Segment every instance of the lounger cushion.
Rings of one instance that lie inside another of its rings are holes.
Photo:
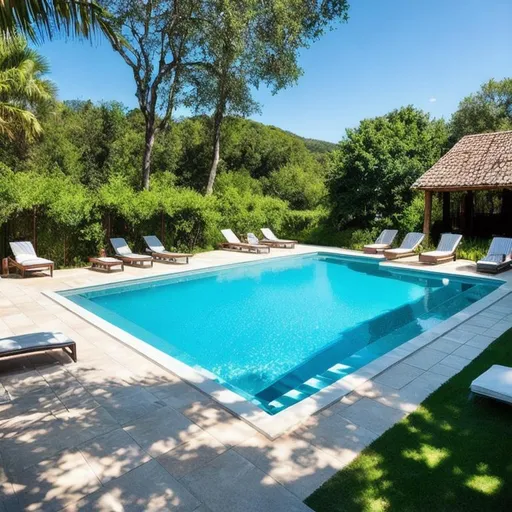
[[[512,368],[500,365],[493,365],[493,366],[477,378],[471,383],[471,390],[476,393],[507,402],[512,404]]]
[[[17,262],[22,265],[31,265],[40,264],[46,266],[53,263],[53,261],[46,259],[38,257],[33,246],[31,242],[27,241],[22,241],[18,242],[10,242],[10,246],[14,256]]]
[[[5,354],[31,348],[38,348],[47,346],[49,349],[56,345],[60,345],[64,343],[72,343],[72,340],[60,332],[40,332],[37,333],[14,336],[0,339],[0,354]]]
[[[53,264],[53,261],[47,259],[31,256],[26,256],[28,257],[22,259],[16,258],[16,261],[22,265],[26,266],[37,265],[46,266],[50,264]]]
[[[247,235],[247,239],[250,244],[253,245],[259,245],[259,240],[255,235],[254,233],[248,233]]]
[[[398,254],[403,254],[407,253],[412,252],[412,249],[408,248],[393,248],[395,249],[390,249],[386,251],[387,253]]]
[[[261,231],[266,239],[269,240],[275,241],[279,239],[275,236],[275,235],[270,228],[261,228]]]
[[[364,246],[364,248],[371,249],[377,249],[375,250],[381,249],[385,249],[389,247],[389,244],[380,244],[377,243],[373,244],[369,244]]]
[[[448,257],[453,255],[453,251],[443,251],[436,250],[427,252],[421,254],[421,256],[428,256],[434,258],[439,258]]]
[[[161,242],[156,236],[152,235],[150,236],[145,236],[143,237],[148,247],[152,252],[162,253],[169,252],[164,249],[165,248]]]
[[[239,238],[235,235],[231,229],[222,229],[221,231],[228,243],[235,244],[240,244],[241,242]]]
[[[479,264],[483,263],[497,265],[502,263],[505,262],[505,255],[503,254],[488,254],[482,259],[477,262]]]
[[[134,253],[126,253],[128,254],[123,253],[122,256],[120,253],[120,257],[125,258],[144,259],[150,260],[153,258],[149,255],[146,255]]]

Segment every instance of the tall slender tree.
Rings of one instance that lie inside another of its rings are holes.
[[[112,22],[119,36],[110,39],[114,49],[131,69],[134,77],[138,102],[145,121],[145,143],[142,164],[142,187],[149,190],[151,167],[151,157],[156,135],[168,126],[181,86],[180,75],[184,66],[189,64],[186,59],[193,58],[199,30],[203,22],[202,14],[203,2],[199,0],[146,0],[103,0],[102,4],[110,13]]]
[[[10,37],[0,37],[0,133],[13,140],[19,137],[30,140],[40,134],[42,129],[34,110],[42,104],[54,98],[56,89],[52,82],[43,77],[50,70],[47,61],[33,49],[28,46],[27,41],[20,36]]]
[[[212,117],[213,132],[211,165],[206,190],[207,195],[212,194],[220,157],[221,126],[226,113],[247,115],[259,108],[252,98],[252,89],[264,84],[274,93],[296,82],[303,72],[298,63],[299,50],[307,47],[337,22],[346,21],[348,14],[348,4],[346,0],[324,0],[317,2],[306,2],[298,0],[219,0],[211,3],[208,18],[212,22],[205,25],[201,39],[201,58],[204,63],[193,75],[197,93],[196,109],[213,112]]]

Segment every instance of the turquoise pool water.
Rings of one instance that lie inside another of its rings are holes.
[[[234,266],[216,271],[185,273],[172,277],[146,279],[135,282],[60,293],[86,309],[191,366],[205,369],[214,374],[219,382],[250,400],[269,413],[274,414],[303,399],[446,319],[494,290],[500,284],[477,279],[462,279],[413,271],[408,272],[382,269],[375,260],[317,254]]]

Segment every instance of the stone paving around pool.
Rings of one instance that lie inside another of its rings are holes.
[[[483,351],[494,339],[512,327],[512,293],[508,295],[443,336],[387,370],[273,442],[211,400],[211,398],[44,296],[41,292],[116,281],[131,278],[266,258],[267,256],[215,251],[196,255],[188,267],[155,264],[153,269],[126,268],[125,273],[103,274],[82,269],[55,271],[55,278],[0,279],[0,337],[46,330],[60,330],[77,342],[78,364],[59,351],[0,360],[0,512],[27,510],[70,510],[133,511],[174,510],[186,512],[275,511],[307,511],[302,500],[357,456],[362,449],[417,407],[426,397]],[[441,267],[474,275],[474,264],[458,261]],[[298,246],[294,254],[316,251],[318,247]],[[291,251],[273,249],[270,257],[289,255]],[[512,284],[511,270],[502,276]]]

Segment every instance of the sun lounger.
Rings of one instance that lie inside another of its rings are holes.
[[[146,263],[150,263],[151,268],[153,265],[153,261],[152,256],[133,253],[127,244],[124,238],[111,238],[110,241],[118,259],[122,260],[126,264],[134,266],[139,266],[144,267]]]
[[[383,230],[379,236],[376,240],[375,243],[366,245],[363,248],[363,252],[366,254],[375,254],[391,247],[391,245],[397,234],[399,230]]]
[[[10,246],[14,256],[14,258],[9,257],[8,265],[15,268],[20,271],[22,277],[25,277],[25,272],[31,272],[49,270],[51,278],[53,276],[54,262],[50,260],[38,257],[31,242],[27,241],[21,241],[19,242],[10,242]]]
[[[261,228],[261,232],[263,233],[264,239],[260,242],[271,247],[280,248],[288,248],[293,249],[298,242],[294,240],[289,240],[281,239],[277,238],[270,228]]]
[[[91,264],[90,270],[103,270],[109,273],[111,272],[113,268],[119,266],[121,271],[124,271],[124,262],[116,258],[110,257],[89,257],[89,261]]]
[[[470,388],[474,393],[512,404],[512,368],[500,365],[494,365],[478,377],[471,383]]]
[[[497,273],[511,268],[512,264],[512,238],[495,237],[492,241],[487,254],[485,257],[477,262],[477,272]]]
[[[189,258],[193,256],[193,254],[185,253],[176,253],[167,251],[159,239],[153,235],[148,236],[143,237],[147,245],[146,252],[150,253],[154,260],[162,262],[167,262],[178,263],[182,260],[185,260],[184,263],[187,264],[189,263]]]
[[[266,253],[270,252],[270,247],[266,245],[245,243],[241,242],[239,238],[235,235],[231,229],[223,229],[221,231],[223,235],[227,242],[219,244],[221,249],[228,250],[232,250],[245,252]]]
[[[442,234],[441,239],[436,250],[423,253],[420,253],[419,257],[419,261],[423,263],[433,264],[437,264],[449,261],[456,260],[456,250],[462,239],[462,235],[449,233]]]
[[[60,332],[39,332],[28,334],[8,337],[0,339],[0,358],[5,357],[50,350],[61,349],[67,354],[76,362],[77,360],[76,343]]]
[[[401,244],[398,248],[384,250],[384,255],[386,259],[391,260],[410,256],[414,255],[417,248],[421,243],[425,236],[423,233],[412,232],[407,234]]]

